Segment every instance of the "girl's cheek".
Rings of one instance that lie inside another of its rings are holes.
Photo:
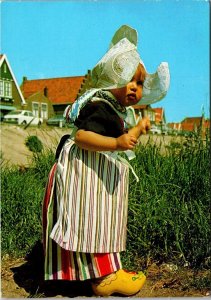
[[[142,90],[141,88],[138,92],[137,98],[140,100],[142,97]]]

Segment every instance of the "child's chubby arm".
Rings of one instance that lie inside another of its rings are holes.
[[[90,131],[88,131],[81,129],[78,130],[75,137],[75,143],[81,148],[92,151],[117,151],[132,150],[135,146],[139,137],[141,134],[145,134],[150,127],[150,122],[148,117],[144,117],[146,118],[141,119],[136,126],[132,128],[126,133],[116,138],[104,136],[100,134]]]
[[[132,134],[133,135],[138,139],[141,134],[146,134],[146,133],[150,128],[150,122],[149,117],[145,117],[143,118],[139,121],[137,125],[130,129],[129,129],[128,133]]]
[[[94,132],[90,131],[86,131],[82,129],[79,129],[76,134],[75,138],[75,142],[79,147],[87,150],[96,151],[122,151],[134,148],[137,142],[137,140],[136,136],[130,133],[127,133],[122,135],[117,138],[110,137],[104,136]]]

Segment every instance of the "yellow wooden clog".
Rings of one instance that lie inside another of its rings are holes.
[[[92,288],[95,295],[100,296],[109,296],[115,293],[116,293],[128,296],[135,294],[140,291],[146,280],[146,276],[141,272],[135,273],[137,272],[129,272],[122,269],[118,270],[118,271],[107,276],[102,279],[99,279],[92,283]]]

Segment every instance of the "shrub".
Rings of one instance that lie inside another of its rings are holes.
[[[20,256],[31,250],[36,241],[41,239],[42,233],[42,205],[47,177],[54,160],[54,155],[51,150],[47,150],[39,154],[34,156],[30,168],[20,169],[16,166],[10,167],[3,165],[1,176],[1,187],[2,185],[1,196],[2,202],[1,209],[2,241],[2,245],[1,249],[3,254],[7,253],[16,256]]]
[[[43,145],[39,138],[36,136],[30,136],[26,138],[25,144],[29,149],[31,151],[35,153],[38,153],[42,151],[43,149]]]

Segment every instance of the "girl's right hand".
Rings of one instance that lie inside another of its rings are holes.
[[[120,136],[121,137],[116,138],[117,146],[117,150],[127,150],[132,149],[136,146],[137,142],[137,138],[133,135],[129,134],[131,133],[127,133]]]
[[[141,134],[146,134],[146,133],[150,128],[150,121],[149,117],[145,117],[143,118],[138,122],[137,126],[140,128]]]

